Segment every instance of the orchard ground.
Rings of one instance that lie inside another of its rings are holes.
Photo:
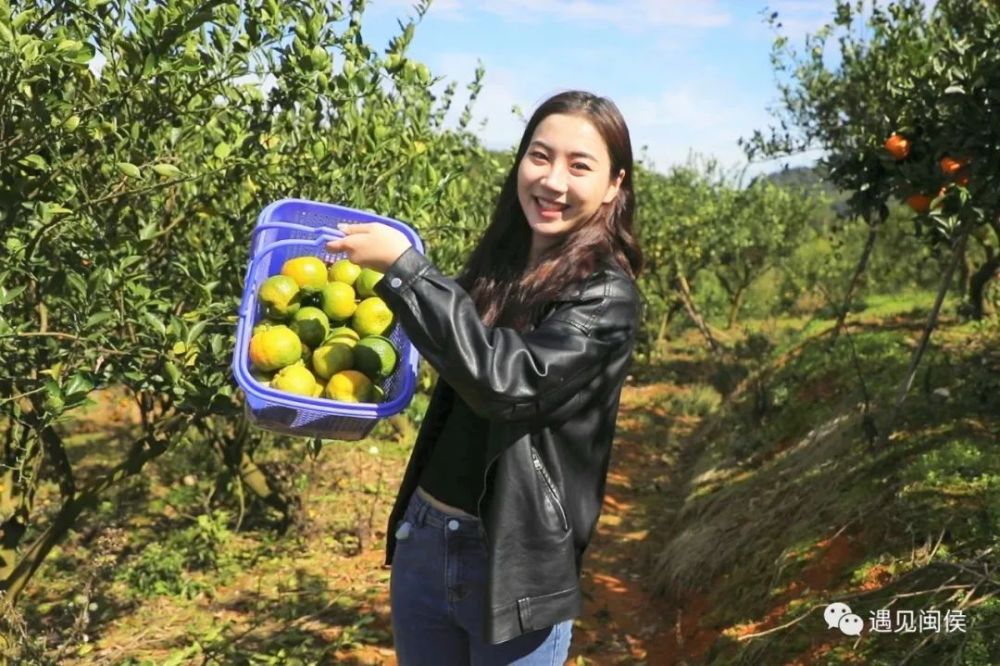
[[[595,665],[897,663],[911,653],[936,662],[959,651],[971,665],[997,656],[995,578],[977,578],[977,553],[988,552],[1000,525],[1000,459],[994,445],[1000,435],[1000,358],[997,329],[946,318],[893,440],[882,450],[865,441],[858,406],[861,396],[856,368],[861,366],[870,398],[881,405],[893,394],[926,315],[930,295],[910,299],[871,299],[869,310],[853,315],[846,335],[832,354],[827,350],[829,321],[786,320],[756,326],[772,343],[767,362],[709,357],[694,336],[673,341],[671,355],[653,367],[637,363],[623,397],[604,510],[584,567],[585,610],[576,623],[569,663]],[[301,494],[303,516],[283,537],[274,532],[274,517],[258,510],[241,515],[237,496],[211,493],[220,464],[195,441],[165,456],[82,519],[72,537],[47,559],[22,604],[26,628],[60,664],[394,664],[387,595],[389,570],[382,567],[387,515],[413,440],[414,424],[399,419],[382,424],[374,437],[358,442],[327,442],[313,459],[301,440],[288,440],[258,456],[270,472]],[[866,608],[913,601],[912,608],[967,608],[971,624],[966,634],[864,635],[857,642],[825,627],[821,611],[828,602],[847,600]],[[114,389],[103,391],[84,416],[61,427],[72,439],[72,462],[93,475],[111,465],[137,423],[129,398]],[[49,509],[58,489],[45,485],[40,509]]]

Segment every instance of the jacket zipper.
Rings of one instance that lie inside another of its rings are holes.
[[[564,531],[569,531],[568,519],[550,478],[535,450],[532,445],[531,450],[533,464],[537,472],[541,475],[550,494],[551,498],[559,513]],[[489,536],[486,530],[485,524],[482,520],[482,502],[485,497],[487,488],[486,486],[490,469],[499,457],[499,454],[489,460],[485,468],[483,478],[483,489],[477,502],[477,512],[480,518],[484,541],[488,551],[489,549]]]
[[[553,501],[559,512],[564,531],[568,531],[569,527],[567,517],[559,499],[553,483],[533,446],[531,448],[531,453],[534,466],[543,479]]]

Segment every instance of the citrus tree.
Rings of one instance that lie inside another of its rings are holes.
[[[822,147],[831,180],[849,195],[850,210],[867,220],[873,229],[858,271],[863,270],[880,226],[888,214],[890,198],[904,202],[916,215],[917,233],[933,246],[954,246],[957,263],[968,262],[966,291],[969,313],[976,318],[983,316],[984,289],[1000,267],[1000,193],[997,189],[1000,86],[1000,5],[986,0],[942,0],[929,9],[920,0],[904,0],[881,7],[878,3],[837,1],[833,21],[808,38],[801,54],[782,36],[776,40],[772,60],[782,80],[780,106],[775,112],[781,124],[744,142],[751,158],[786,154]],[[780,29],[780,18],[774,13],[770,21]]]
[[[637,194],[637,229],[646,264],[640,284],[649,303],[643,333],[644,343],[652,353],[660,353],[665,343],[669,319],[677,309],[672,305],[679,304],[704,337],[710,349],[717,352],[721,348],[699,309],[692,292],[692,284],[698,272],[711,264],[715,258],[716,239],[722,231],[719,227],[722,207],[718,194],[723,179],[716,163],[676,165],[663,174],[643,167],[636,170],[635,186]]]
[[[713,273],[728,297],[729,307],[727,322],[731,329],[735,324],[745,295],[754,283],[770,270],[781,267],[794,250],[805,241],[811,221],[828,202],[818,194],[778,185],[764,178],[757,178],[746,188],[731,187],[723,192],[724,213],[716,223],[725,228],[716,245],[716,260],[708,269]]]
[[[664,174],[645,167],[637,168],[636,183],[638,203],[637,222],[646,265],[641,281],[648,303],[641,350],[655,354],[663,349],[671,316],[682,309],[699,330],[714,353],[723,349],[705,318],[716,313],[698,302],[695,286],[700,275],[711,274],[726,292],[729,311],[720,314],[733,326],[745,295],[754,283],[770,270],[782,267],[794,248],[804,242],[806,232],[825,199],[806,190],[776,184],[765,178],[758,178],[744,188],[738,175],[726,173],[712,160],[673,166]]]
[[[0,266],[0,435],[0,590],[13,602],[51,549],[102,495],[184,440],[201,441],[221,452],[238,482],[286,514],[292,503],[253,462],[252,452],[267,437],[246,425],[230,371],[237,311],[252,228],[258,211],[280,197],[310,198],[374,210],[429,232],[442,220],[461,229],[481,226],[486,214],[475,202],[490,195],[496,160],[466,130],[484,72],[478,71],[458,128],[444,127],[456,87],[452,84],[437,98],[428,67],[407,57],[407,47],[428,4],[422,1],[389,44],[377,49],[361,38],[364,1],[172,0],[150,3],[127,0],[0,0],[0,231],[4,260]],[[136,403],[142,422],[111,469],[83,480],[68,454],[62,425],[102,387],[122,387]],[[35,498],[43,474],[56,479],[62,496],[40,530]],[[450,244],[429,242],[431,253],[449,261],[468,252],[460,237]],[[486,166],[476,181],[464,166],[471,161]]]
[[[783,36],[776,39],[772,61],[782,78],[778,126],[755,134],[745,145],[750,156],[785,154],[819,146],[833,183],[850,194],[848,206],[870,224],[868,240],[848,289],[836,331],[845,320],[848,302],[870,258],[891,197],[903,201],[915,213],[918,235],[950,257],[941,277],[934,305],[881,435],[881,442],[888,441],[959,266],[967,265],[967,312],[974,317],[983,316],[985,288],[1000,267],[1000,193],[997,188],[1000,163],[1000,117],[997,113],[1000,93],[1000,5],[986,0],[942,0],[929,9],[920,0],[902,0],[888,4],[837,0],[833,21],[806,39],[806,50],[799,54]],[[778,15],[772,13],[771,22],[780,27]]]

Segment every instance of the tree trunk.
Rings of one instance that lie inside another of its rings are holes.
[[[43,457],[38,447],[39,441],[28,427],[11,423],[5,437],[3,472],[0,476],[0,586],[13,573],[18,557],[18,549],[29,524],[34,504],[35,491]]]
[[[878,233],[878,226],[869,222],[869,231],[863,251],[849,284],[845,297],[832,333],[829,348],[832,349],[835,345],[842,330],[849,312],[852,298],[862,275],[866,269],[876,242]]]
[[[915,377],[919,364],[928,345],[932,333],[936,326],[943,301],[952,282],[956,270],[961,261],[969,234],[969,230],[962,230],[959,237],[951,260],[940,283],[935,302],[923,332],[921,340],[911,359],[907,372],[899,387],[896,400],[881,442],[885,444],[893,432],[903,403]]]
[[[984,315],[984,298],[986,286],[996,275],[1000,267],[1000,255],[988,250],[988,259],[971,276],[968,286],[968,298],[972,310],[971,315],[974,320],[981,320]]]
[[[974,302],[971,297],[972,291],[972,282],[974,270],[969,256],[968,247],[962,254],[958,268],[959,275],[958,280],[960,287],[960,292],[965,293],[970,295],[970,304],[974,306]]]
[[[969,276],[967,283],[963,283],[963,287],[967,289],[969,303],[972,309],[972,317],[976,320],[982,320],[985,311],[984,304],[985,290],[990,281],[995,277],[1000,269],[1000,252],[995,252],[991,246],[983,243],[987,257],[985,263]],[[997,237],[999,247],[1000,245],[1000,222],[993,220],[989,224]]]
[[[730,300],[731,305],[728,316],[727,327],[728,329],[732,329],[735,325],[738,313],[742,303],[743,297],[745,293],[745,289],[741,288],[735,292]]]
[[[35,572],[55,545],[59,543],[72,528],[77,518],[87,506],[97,500],[97,495],[93,493],[86,493],[64,504],[49,527],[31,546],[23,555],[8,577],[0,583],[0,590],[13,606]]]
[[[698,311],[691,294],[689,285],[686,279],[682,273],[678,272],[676,283],[678,292],[685,309],[688,315],[706,340],[712,352],[718,354],[721,350],[721,346],[712,334],[707,324]]]
[[[133,443],[126,460],[115,467],[112,471],[93,483],[84,491],[65,501],[49,527],[22,556],[8,576],[0,581],[0,592],[11,605],[15,605],[19,596],[53,547],[60,542],[73,527],[80,514],[99,500],[104,492],[124,479],[139,473],[148,461],[162,454],[171,442],[150,435]],[[182,423],[168,432],[178,436],[183,432],[186,426]],[[182,421],[181,417],[165,419],[168,428],[177,421]]]
[[[249,432],[249,427],[245,418],[241,418],[233,434],[226,434],[216,438],[216,447],[229,471],[258,498],[267,505],[281,512],[286,526],[291,522],[297,502],[292,498],[287,498],[280,490],[275,488],[265,472],[254,461],[245,446]]]

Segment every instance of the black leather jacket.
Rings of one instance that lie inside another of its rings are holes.
[[[582,605],[579,577],[582,557],[594,530],[601,509],[620,396],[640,316],[640,297],[634,282],[616,265],[606,264],[577,287],[560,296],[530,332],[483,325],[470,296],[452,279],[444,276],[422,255],[411,247],[388,270],[374,289],[387,303],[417,349],[443,379],[436,384],[388,522],[386,564],[392,564],[396,529],[457,390],[475,412],[491,420],[487,445],[487,487],[479,506],[489,554],[487,640],[494,644],[580,615]]]

